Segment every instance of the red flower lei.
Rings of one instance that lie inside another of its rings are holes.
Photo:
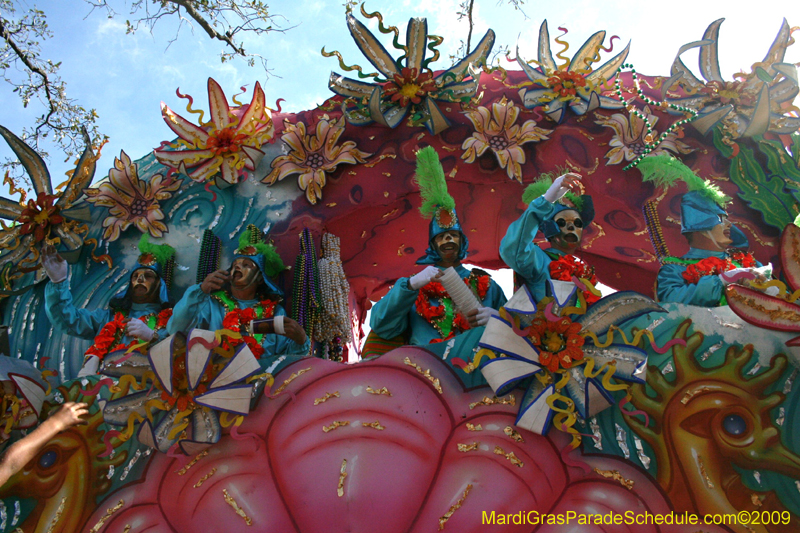
[[[247,308],[243,309],[235,308],[229,310],[223,319],[223,328],[232,331],[241,333],[255,318],[264,319],[273,317],[277,302],[272,300],[267,299],[260,302],[261,311],[259,315],[254,308]],[[243,334],[240,339],[226,338],[223,346],[232,348],[237,346],[244,342],[246,343],[255,357],[258,358],[265,352],[260,342],[253,336]]]
[[[120,343],[125,331],[125,322],[127,318],[126,314],[121,312],[117,312],[111,321],[104,325],[103,327],[95,338],[94,342],[85,353],[85,355],[95,355],[102,361],[107,354],[122,349],[127,349],[141,342],[138,338],[127,344]],[[156,318],[154,330],[156,330],[164,328],[172,315],[172,308],[161,310],[155,317]],[[144,315],[138,318],[143,322],[147,323],[153,315]]]
[[[579,361],[583,359],[584,355],[582,348],[585,342],[585,338],[579,334],[582,328],[581,324],[573,322],[569,317],[562,317],[557,321],[553,322],[549,321],[544,317],[544,313],[538,313],[532,322],[528,336],[531,342],[539,350],[539,361],[541,365],[547,368],[552,372],[556,372],[560,367],[566,369],[571,368],[573,361]]]
[[[468,321],[461,313],[455,313],[447,335],[442,331],[447,315],[448,308],[452,310],[454,305],[448,294],[440,282],[431,282],[421,288],[415,302],[415,309],[417,313],[430,323],[439,333],[442,338],[430,340],[430,343],[436,343],[448,340],[456,335],[470,328]],[[490,286],[490,278],[489,274],[479,275],[472,274],[462,280],[476,293],[480,302],[484,299]],[[430,303],[432,298],[439,300],[440,304],[435,306]]]
[[[739,267],[749,268],[757,265],[752,253],[746,253],[739,251],[734,251],[729,253],[727,258],[710,257],[700,260],[693,264],[689,264],[681,276],[690,284],[697,284],[702,277],[710,275],[717,275]]]
[[[597,285],[597,278],[595,274],[594,268],[589,266],[586,262],[571,254],[567,254],[551,261],[549,267],[550,279],[560,281],[571,281],[573,276],[578,278],[582,278],[590,281],[593,285]],[[592,304],[600,299],[600,298],[589,291],[583,291],[584,297],[588,306]]]

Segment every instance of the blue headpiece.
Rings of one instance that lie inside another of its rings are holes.
[[[156,245],[149,242],[148,233],[144,233],[139,242],[139,249],[141,253],[134,268],[131,273],[128,284],[125,289],[116,295],[116,298],[124,298],[127,294],[130,287],[130,280],[136,272],[141,269],[149,269],[155,272],[158,276],[160,280],[159,301],[163,304],[169,302],[169,298],[168,291],[171,284],[175,252],[174,248],[166,244]]]
[[[241,258],[248,259],[254,262],[258,268],[266,285],[268,293],[283,296],[283,292],[269,279],[285,269],[284,265],[274,246],[263,242],[263,236],[260,230],[256,226],[251,224],[245,230],[240,236],[239,241],[239,247],[234,253],[234,260]]]
[[[727,215],[725,210],[707,196],[700,191],[692,191],[683,195],[681,199],[681,233],[687,233],[701,231],[707,231],[722,223],[721,217]],[[731,225],[730,234],[732,242],[731,247],[738,248],[748,248],[748,239],[738,227]]]
[[[587,195],[580,195],[580,207],[573,205],[568,205],[559,201],[555,204],[553,213],[546,219],[542,223],[540,227],[546,239],[549,239],[559,234],[560,230],[554,219],[557,214],[566,210],[573,210],[578,212],[584,224],[584,228],[590,224],[595,216],[595,212],[591,196]]]

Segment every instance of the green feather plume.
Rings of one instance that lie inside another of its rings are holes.
[[[158,264],[163,266],[177,254],[174,248],[167,244],[153,244],[149,242],[149,233],[144,233],[141,237],[138,246],[139,249],[142,254],[150,254],[154,256]]]
[[[455,200],[448,192],[444,172],[437,153],[433,147],[428,146],[417,151],[417,162],[414,182],[419,186],[423,202],[419,209],[423,216],[427,218],[432,218],[438,207],[451,210],[455,209]]]
[[[239,235],[239,246],[237,252],[249,246],[253,246],[258,254],[263,255],[265,259],[265,272],[269,277],[273,277],[285,270],[285,266],[274,245],[262,242],[262,233],[256,226],[251,224]]]
[[[704,196],[724,209],[731,202],[732,198],[724,194],[721,189],[710,181],[699,177],[687,166],[679,160],[667,154],[645,156],[639,163],[636,168],[640,170],[643,182],[651,182],[657,187],[669,188],[679,181],[685,182],[689,191],[697,191]]]
[[[556,178],[569,171],[565,169],[557,169],[556,172],[545,173],[541,174],[535,181],[527,186],[522,195],[522,201],[529,205],[533,200],[545,194]],[[577,211],[583,210],[583,199],[569,190],[565,196],[575,207]]]

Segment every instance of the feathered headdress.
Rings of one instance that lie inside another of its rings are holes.
[[[592,222],[595,213],[591,196],[587,195],[577,195],[569,190],[561,199],[556,202],[554,211],[541,225],[541,229],[547,240],[561,232],[553,219],[557,213],[567,210],[577,210],[586,227]],[[559,169],[555,172],[541,174],[533,183],[527,186],[522,195],[522,201],[527,204],[544,195],[558,176],[566,172],[566,169]]]
[[[238,258],[246,258],[251,260],[257,265],[268,288],[269,292],[280,295],[283,293],[270,279],[285,270],[285,266],[274,245],[270,243],[265,243],[263,234],[255,225],[249,224],[239,237],[239,245],[237,249],[234,253],[234,260]]]

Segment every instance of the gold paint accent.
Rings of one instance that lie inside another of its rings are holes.
[[[449,152],[453,152],[457,150],[457,148],[447,147],[449,146],[443,146],[442,148],[447,151]]]
[[[517,442],[524,442],[524,440],[520,433],[515,430],[510,426],[505,427],[503,432],[513,440]]]
[[[636,236],[640,236],[647,235],[649,230],[645,229],[640,231],[634,232],[635,237]]]
[[[705,478],[706,484],[709,489],[713,489],[714,485],[707,473],[705,469],[702,457],[698,456],[698,463],[700,471],[704,478]]]
[[[371,136],[370,135],[369,140],[374,140],[375,138],[375,136]]]
[[[457,446],[458,451],[463,452],[467,452],[478,449],[479,443],[475,442],[471,443],[473,444],[468,444],[458,443]]]
[[[421,133],[416,136],[417,141],[418,140],[420,140],[424,138],[425,134],[424,132]]]
[[[321,397],[322,398],[317,398],[313,401],[315,406],[325,402],[330,399],[335,397],[339,399],[340,395],[339,391],[336,391],[332,393],[326,392],[325,396]]]
[[[593,220],[590,225],[594,226],[598,229],[598,233],[587,242],[584,244],[582,241],[581,248],[584,250],[590,248],[593,243],[598,239],[605,236],[606,234],[604,230],[600,224]]]
[[[66,500],[66,495],[61,500],[56,512],[51,521],[47,530],[47,533],[51,533],[54,529],[61,517],[64,509]]]
[[[334,207],[338,204],[335,202],[330,203],[326,204],[327,207]]]
[[[515,466],[522,468],[525,464],[512,452],[506,453],[500,446],[496,446],[494,450],[495,454],[504,456],[507,459]]]
[[[106,509],[106,514],[100,518],[100,520],[90,529],[90,533],[98,533],[104,524],[110,517],[124,506],[124,500],[120,499],[118,503],[114,507]]]
[[[297,373],[292,373],[289,378],[285,379],[283,383],[273,394],[273,396],[280,394],[290,383],[301,375],[307,372],[311,371],[311,367],[310,367],[299,370]]]
[[[391,177],[391,173],[387,172],[382,172],[381,174],[387,177]]]
[[[369,163],[364,164],[364,166],[368,168],[372,168],[377,165],[377,164],[383,160],[388,158],[391,159],[395,159],[397,155],[393,154],[383,154],[379,156],[375,160]]]
[[[340,471],[340,475],[338,484],[337,489],[337,495],[341,498],[344,494],[344,482],[347,476],[346,469],[347,464],[347,460],[344,459],[341,466]]]
[[[353,175],[353,176],[357,175],[356,171],[349,171],[348,173],[349,175]]]
[[[386,218],[397,213],[398,209],[396,207],[395,209],[383,215],[382,214],[382,218]]]
[[[472,403],[469,405],[470,411],[476,407],[481,406],[489,406],[495,404],[505,404],[515,406],[516,402],[515,396],[513,394],[501,399],[496,396],[492,397],[486,396],[481,400],[477,402]]]
[[[800,314],[791,309],[787,310],[773,309],[769,309],[758,303],[753,298],[741,295],[731,290],[726,290],[726,296],[729,300],[733,299],[754,310],[765,314],[769,317],[771,321],[782,320],[795,323],[800,322]]]
[[[589,140],[592,141],[594,140],[594,137],[590,135],[586,132],[583,130],[579,130],[579,132]]]
[[[588,169],[583,168],[573,163],[568,159],[565,162],[566,166],[571,169],[579,173],[585,172],[586,175],[591,175],[596,172],[599,166],[599,158],[595,158],[594,164],[592,168]],[[585,132],[581,131],[585,136]],[[591,141],[591,137],[587,136]]]
[[[760,245],[765,246],[773,247],[775,243],[763,241],[756,233],[754,229],[747,224],[737,219],[735,222],[736,225],[748,230],[753,237]]]
[[[652,263],[656,261],[657,261],[657,259],[655,255],[645,250],[641,249],[639,250],[648,256],[644,258],[638,258],[636,262]]]
[[[422,375],[430,381],[439,394],[443,394],[439,379],[432,376],[429,368],[423,371],[421,367],[414,363],[406,356],[404,359],[404,364],[415,368],[418,373]]]
[[[326,434],[327,433],[339,427],[347,426],[351,423],[348,421],[335,421],[329,426],[323,426],[323,430]]]
[[[194,488],[198,488],[202,486],[202,484],[216,473],[217,470],[214,466],[210,472],[199,479],[197,483],[193,485]]]
[[[123,533],[129,533],[132,527],[130,524],[126,524],[126,525],[123,530]]]
[[[494,188],[491,188],[490,191],[491,192],[493,193],[496,192]]]
[[[385,196],[383,197],[388,197],[390,193],[388,191],[384,191],[383,195]]]
[[[458,170],[458,166],[456,165],[451,171],[448,175],[449,178],[455,178],[455,177],[457,174]]]
[[[230,496],[226,489],[223,489],[223,496],[226,502],[233,508],[237,515],[243,518],[245,522],[248,526],[252,526],[252,518],[248,517],[242,508],[238,504],[233,497]]]
[[[366,230],[363,230],[361,236],[362,239],[365,238],[366,234]]]
[[[179,475],[183,475],[186,474],[188,470],[194,466],[197,462],[208,455],[208,451],[205,450],[200,453],[181,469],[174,472]]]
[[[446,112],[450,112],[453,110],[449,107],[446,107],[445,110]]]
[[[483,429],[481,425],[480,424],[476,425],[470,424],[472,423],[467,423],[466,426],[468,431],[482,431]]]
[[[381,395],[392,396],[391,392],[386,388],[388,387],[383,387],[380,389],[373,389],[372,387],[368,386],[367,385],[366,391],[367,393]]]
[[[687,391],[684,396],[681,400],[681,404],[687,405],[690,400],[696,395],[700,394],[704,392],[708,392],[712,390],[709,386],[703,386],[696,389]]]
[[[385,427],[381,425],[379,421],[375,420],[377,421],[375,421],[371,423],[363,422],[362,425],[364,427],[371,427],[377,430],[383,430],[386,428]]]
[[[623,486],[631,491],[634,485],[634,480],[627,479],[622,476],[619,471],[615,470],[601,470],[598,468],[594,468],[594,471],[598,474],[608,479],[612,479],[619,482]]]
[[[751,503],[757,507],[761,507],[763,504],[757,494],[753,493],[751,495]]]
[[[397,253],[398,257],[402,257],[404,254],[404,250],[405,246],[403,242],[398,248]]]
[[[457,509],[458,509],[462,506],[466,498],[473,486],[472,484],[468,484],[463,493],[460,499],[453,505],[449,509],[443,516],[439,518],[439,525],[438,530],[441,531],[444,529],[446,523],[451,517]]]
[[[668,222],[673,223],[679,225],[681,224],[680,220],[676,219],[671,216],[668,216],[664,219]]]

